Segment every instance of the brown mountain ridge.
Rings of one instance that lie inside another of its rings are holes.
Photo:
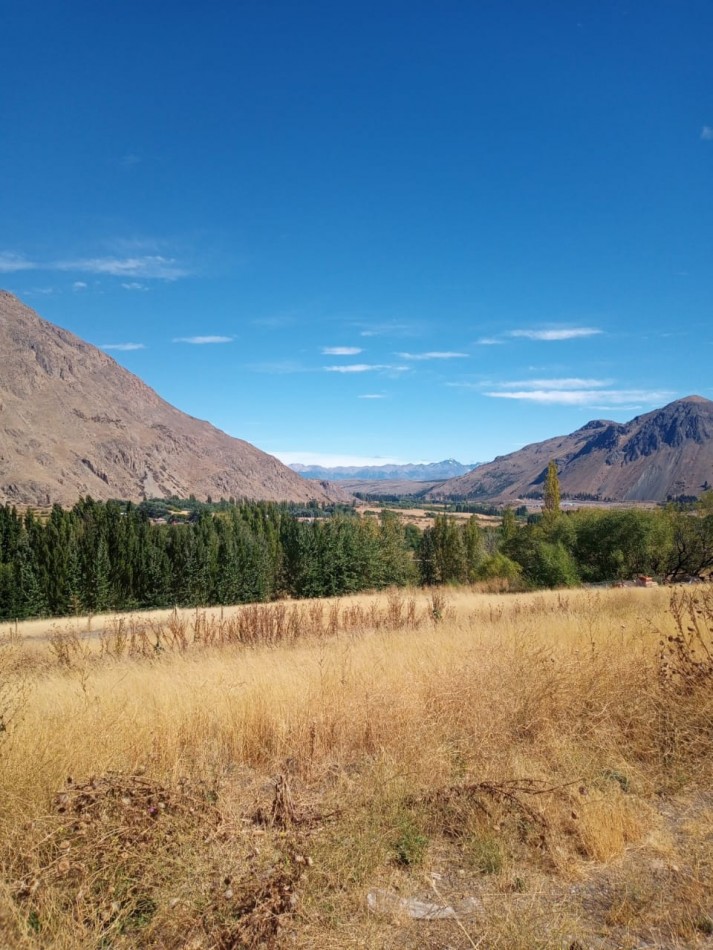
[[[573,433],[529,445],[513,453],[499,457],[467,474],[447,481],[430,492],[429,497],[477,499],[506,503],[525,498],[541,497],[548,463],[553,458],[557,463],[561,490],[564,496],[586,500],[663,502],[683,495],[696,496],[713,485],[713,401],[694,395],[676,401],[624,423],[602,420],[591,421]]]
[[[13,295],[0,290],[0,502],[36,505],[56,503],[71,505],[83,494],[102,501],[110,498],[140,500],[146,497],[229,497],[267,500],[330,501],[339,493],[322,483],[304,479],[270,455],[176,409],[104,352],[38,316]]]

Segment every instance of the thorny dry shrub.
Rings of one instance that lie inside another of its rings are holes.
[[[684,590],[674,590],[671,595],[669,609],[676,626],[676,633],[665,638],[661,643],[660,662],[660,675],[665,685],[674,692],[689,695],[703,688],[713,687],[713,586],[691,592]]]
[[[41,932],[61,920],[73,922],[78,931],[89,931],[106,939],[138,931],[149,922],[157,910],[156,893],[173,869],[191,835],[210,836],[218,825],[211,789],[180,782],[173,790],[138,776],[109,773],[78,784],[68,777],[65,788],[55,796],[51,814],[27,823],[22,838],[33,848],[19,847],[11,871],[15,879],[15,897],[31,929]]]
[[[11,866],[13,899],[25,927],[15,922],[16,941],[34,934],[40,946],[53,945],[57,932],[66,934],[72,946],[131,947],[193,946],[226,950],[272,946],[298,905],[297,884],[311,862],[293,819],[300,820],[294,810],[285,810],[285,799],[292,799],[288,781],[279,776],[276,782],[270,824],[281,832],[268,848],[247,848],[238,839],[260,822],[253,815],[242,819],[246,827],[232,828],[222,818],[215,788],[182,779],[172,789],[134,774],[109,773],[78,784],[70,778],[54,800],[51,814],[27,823],[23,830],[24,847],[19,848]]]
[[[83,641],[75,624],[70,624],[63,630],[57,625],[53,625],[48,638],[49,649],[59,666],[68,669],[75,667],[78,663],[86,661],[90,652],[87,643]]]
[[[30,687],[21,642],[18,638],[12,635],[0,636],[0,741],[6,738],[15,726],[21,714],[28,697]]]
[[[669,610],[675,625],[675,632],[660,638],[658,661],[658,674],[660,689],[656,720],[658,727],[657,743],[663,761],[669,769],[682,762],[704,762],[713,748],[713,586],[693,591],[674,589],[670,595]]]
[[[402,590],[394,589],[386,593],[385,599],[373,599],[366,604],[317,601],[301,603],[247,604],[229,617],[198,609],[191,613],[174,610],[167,620],[141,619],[140,615],[108,619],[99,633],[100,656],[116,659],[127,657],[154,658],[164,652],[184,652],[197,647],[244,646],[273,646],[295,642],[302,639],[334,637],[342,633],[355,633],[367,630],[417,630],[428,619],[439,620],[445,615],[446,599],[442,592],[435,593],[432,607],[419,610],[414,595],[406,596]],[[75,629],[71,627],[65,631],[55,629],[49,640],[59,665],[69,667],[82,652],[82,643]]]

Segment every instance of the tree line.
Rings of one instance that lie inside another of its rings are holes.
[[[127,503],[82,500],[69,511],[55,506],[46,518],[0,506],[0,621],[40,616],[62,616],[116,610],[256,602],[287,596],[297,598],[334,596],[395,585],[465,583],[498,577],[524,587],[544,587],[626,579],[638,574],[660,575],[672,579],[702,575],[713,567],[713,495],[706,495],[695,507],[684,508],[562,511],[551,495],[542,515],[524,520],[506,508],[500,527],[481,528],[475,518],[464,520],[438,514],[424,531],[403,523],[396,513],[385,511],[377,518],[339,512],[320,518],[298,516],[285,505],[247,502],[196,511],[189,523],[157,525],[144,508]]]

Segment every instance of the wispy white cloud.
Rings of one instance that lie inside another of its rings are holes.
[[[44,266],[49,269],[61,271],[74,271],[123,277],[131,277],[152,279],[175,280],[188,275],[189,271],[183,267],[173,258],[167,258],[160,255],[143,255],[123,258],[115,257],[105,257],[87,258],[55,262]]]
[[[100,345],[100,349],[108,351],[133,351],[146,349],[145,344],[129,342],[127,343],[120,343]]]
[[[37,265],[34,262],[30,261],[22,255],[12,252],[0,252],[0,273],[12,273],[37,269]]]
[[[129,291],[147,291],[149,288],[145,285],[141,283],[136,281],[130,282],[122,282],[121,287]]]
[[[338,356],[350,356],[357,355],[363,352],[363,348],[348,346],[336,346],[332,347],[323,347],[321,351],[323,355]]]
[[[512,390],[534,391],[532,390],[571,391],[590,389],[600,389],[612,385],[613,380],[607,379],[581,378],[574,377],[502,381],[496,381],[491,379],[476,381],[471,380],[446,382],[446,386],[454,388],[461,388],[477,391],[482,393],[486,390],[502,390],[505,395]]]
[[[483,337],[475,341],[477,345],[487,346],[494,345],[500,345],[504,343],[503,339],[492,337]]]
[[[378,400],[386,398],[384,394],[380,394],[362,394],[358,396],[359,399],[372,400]]]
[[[249,371],[271,375],[285,375],[298,373],[309,372],[310,370],[298,361],[292,360],[277,360],[273,361],[267,361],[249,364],[246,367]]]
[[[713,126],[704,125],[701,130],[700,138],[705,141],[713,141]]]
[[[399,358],[411,361],[444,360],[459,358],[468,358],[469,354],[460,352],[442,351],[428,351],[430,352],[418,353],[400,352],[396,354]]]
[[[174,338],[172,342],[175,343],[184,343],[196,345],[217,344],[233,343],[234,338],[230,336],[210,335],[204,335],[202,336],[195,336]]]
[[[72,285],[72,289],[76,292],[83,291],[81,290],[87,289],[88,285],[85,281],[75,281]]]
[[[609,379],[574,377],[556,377],[552,378],[535,378],[527,380],[447,382],[446,386],[474,391],[491,398],[521,401],[544,405],[581,406],[595,409],[606,409],[614,407],[622,409],[638,409],[644,406],[654,406],[663,404],[675,397],[675,393],[669,390],[612,388],[614,381]]]
[[[523,338],[540,341],[558,341],[589,337],[603,333],[600,329],[588,327],[576,327],[572,328],[563,328],[536,330],[520,329],[511,331],[506,335],[516,338]]]
[[[12,252],[1,252],[0,257],[0,273],[12,273],[26,271],[48,271],[86,273],[112,276],[167,280],[172,281],[189,275],[189,271],[175,259],[155,254],[129,256],[125,257],[111,256],[47,261],[31,260],[23,255]]]
[[[43,287],[34,287],[24,291],[24,296],[51,296],[60,294],[61,292],[57,287],[51,286],[45,286]]]
[[[377,337],[384,336],[407,337],[415,336],[419,334],[419,328],[416,324],[404,322],[383,322],[385,323],[355,324],[362,327],[360,331],[359,335],[363,337]]]
[[[292,326],[296,323],[296,319],[295,315],[288,313],[256,318],[251,320],[252,325],[270,330],[280,330]]]
[[[498,388],[505,390],[518,390],[523,389],[564,391],[569,390],[581,390],[608,387],[612,384],[612,380],[605,380],[586,378],[553,378],[549,379],[541,379],[509,381],[497,384]]]
[[[590,390],[533,389],[529,390],[505,391],[488,391],[483,394],[492,398],[526,401],[546,405],[585,406],[600,408],[648,405],[657,405],[669,401],[675,394],[669,391],[657,390],[616,390],[596,389]]]
[[[362,373],[380,371],[403,372],[408,370],[408,367],[388,364],[363,364],[352,364],[336,365],[324,367],[324,371],[346,374]]]

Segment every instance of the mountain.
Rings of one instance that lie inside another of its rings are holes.
[[[55,503],[71,505],[83,494],[99,500],[114,498],[138,500],[154,496],[249,498],[266,500],[327,501],[341,495],[318,483],[304,480],[272,456],[174,408],[140,380],[99,349],[43,319],[8,292],[0,292],[0,502],[41,505]]]
[[[407,479],[343,479],[339,481],[339,488],[351,494],[366,499],[376,499],[386,497],[411,497],[416,501],[443,484],[445,480],[418,481]]]
[[[541,497],[548,463],[553,458],[557,463],[562,495],[584,500],[661,501],[682,495],[696,496],[713,485],[713,402],[700,396],[690,396],[621,424],[603,420],[591,421],[573,433],[529,445],[520,450],[483,465],[470,474],[447,481],[429,493],[430,498],[465,498],[510,502],[520,498]]]
[[[389,464],[374,466],[341,466],[329,468],[316,465],[308,465],[294,463],[289,466],[305,478],[336,481],[347,480],[396,480],[419,481],[439,481],[463,475],[477,467],[478,463],[464,464],[452,459],[429,463]]]

